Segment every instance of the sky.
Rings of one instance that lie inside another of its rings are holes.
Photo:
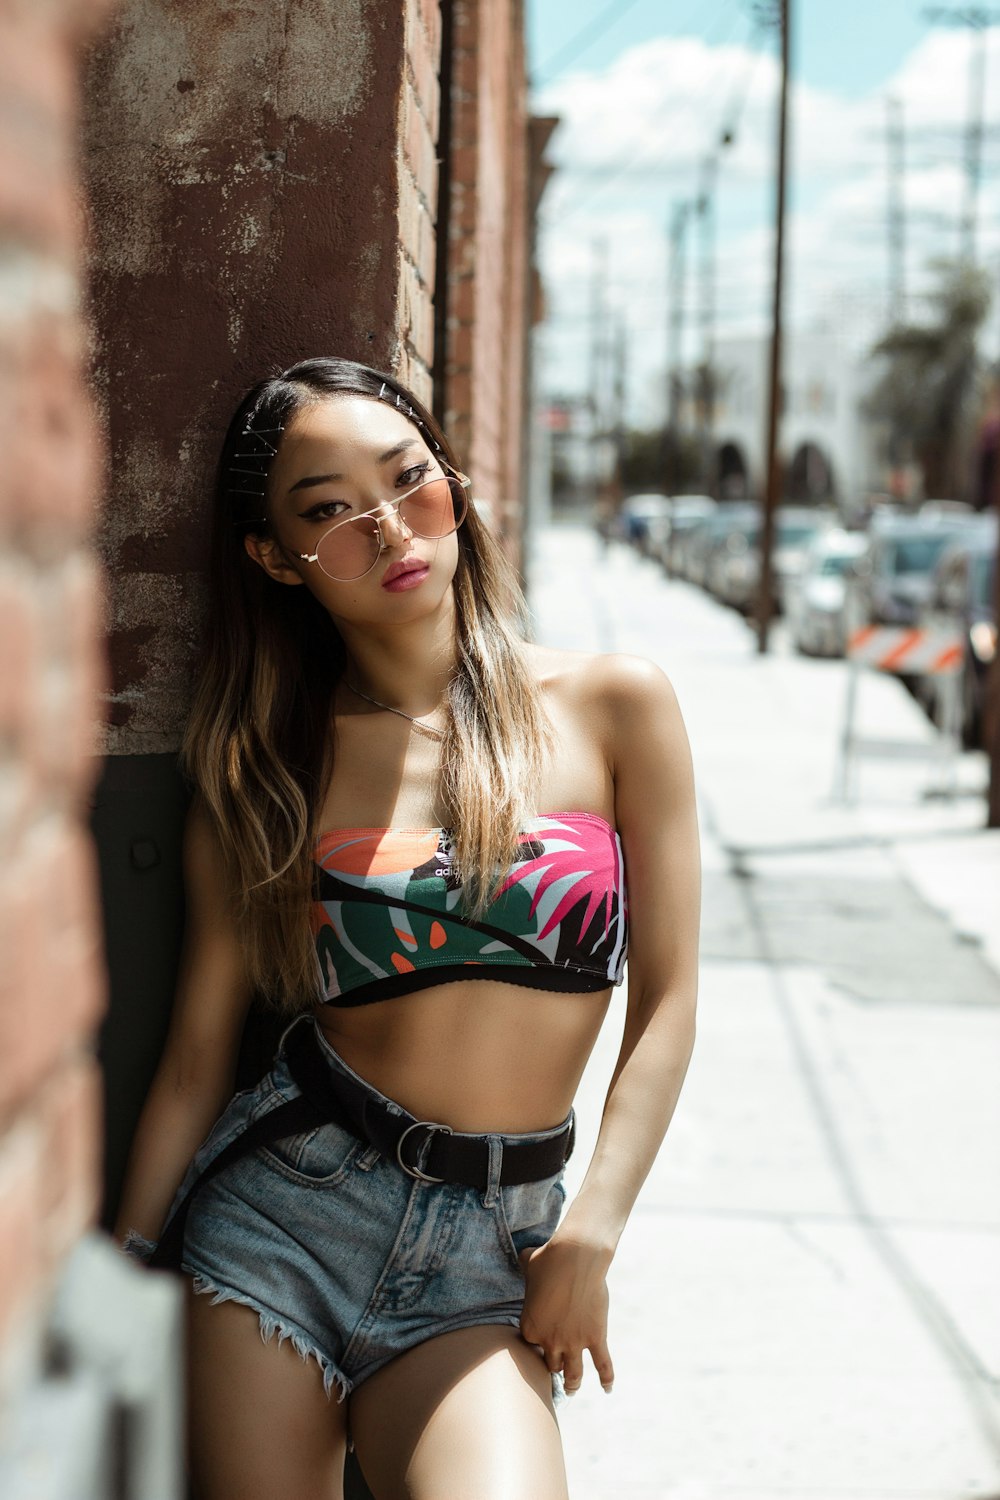
[[[776,111],[779,80],[777,33],[759,30],[748,0],[529,0],[528,39],[533,112],[561,117],[547,156],[559,166],[541,201],[539,250],[549,314],[539,340],[540,387],[549,394],[582,395],[589,379],[596,241],[604,242],[606,325],[622,326],[626,343],[628,405],[637,426],[661,421],[667,346],[668,224],[676,204],[695,199],[713,151],[716,158],[716,339],[763,336],[767,329],[773,271]],[[966,178],[963,164],[972,35],[967,27],[932,22],[920,0],[793,0],[786,315],[791,329],[826,331],[851,350],[866,350],[886,324],[889,303],[887,98],[895,98],[903,122],[906,308],[912,318],[922,314],[935,258],[957,255]],[[1000,288],[1000,24],[986,31],[985,134],[977,220],[977,256]],[[700,355],[701,221],[688,219],[685,357]],[[1000,294],[983,343],[987,355],[1000,353]],[[725,126],[736,134],[732,146],[716,149]]]

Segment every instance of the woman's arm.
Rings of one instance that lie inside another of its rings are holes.
[[[221,853],[207,814],[196,799],[186,821],[183,849],[186,908],[185,937],[178,987],[167,1041],[134,1137],[115,1230],[120,1240],[131,1229],[150,1241],[156,1241],[180,1181],[193,1155],[231,1095],[239,1040],[250,999],[239,942],[225,899],[226,884]]]
[[[609,1388],[614,1374],[606,1342],[607,1298],[605,1279],[622,1230],[664,1138],[684,1080],[694,1043],[700,913],[700,855],[693,771],[686,731],[672,686],[658,666],[636,657],[601,657],[593,677],[596,722],[602,722],[615,789],[616,820],[624,849],[629,910],[628,1004],[622,1044],[606,1100],[598,1141],[583,1184],[550,1243],[526,1257],[527,1292],[521,1330],[529,1341],[543,1346],[550,1369],[563,1369],[567,1391],[576,1390],[582,1377],[582,1349],[588,1347],[604,1387]]]

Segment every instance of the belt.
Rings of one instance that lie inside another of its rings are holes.
[[[466,1185],[485,1191],[489,1182],[490,1140],[484,1135],[461,1134],[444,1124],[419,1120],[396,1106],[391,1109],[348,1075],[332,1071],[322,1052],[312,1021],[305,1017],[285,1034],[282,1051],[300,1094],[250,1124],[200,1172],[171,1216],[148,1263],[153,1267],[179,1269],[187,1214],[197,1191],[229,1164],[261,1147],[331,1121],[374,1147],[414,1179],[428,1184],[447,1183]],[[541,1140],[503,1142],[499,1185],[518,1185],[556,1175],[570,1157],[575,1139],[575,1117],[572,1112],[562,1128]]]

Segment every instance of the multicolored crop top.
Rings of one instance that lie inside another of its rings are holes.
[[[627,901],[621,842],[614,828],[593,813],[555,813],[531,818],[520,835],[520,852],[483,920],[473,922],[461,912],[461,884],[453,870],[450,829],[331,829],[317,840],[315,897],[310,913],[320,972],[320,1000],[338,1007],[362,1005],[448,981],[495,978],[525,986],[576,993],[600,990],[621,982],[627,947]]]

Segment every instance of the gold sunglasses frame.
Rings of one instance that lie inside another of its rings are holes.
[[[394,510],[398,517],[398,507],[418,490],[440,478],[455,478],[466,491],[466,510],[460,522],[449,532],[441,533],[440,536],[453,535],[464,521],[472,502],[472,481],[467,475],[438,459],[439,464],[450,472],[437,476],[429,476],[400,496],[382,502],[372,510],[362,514],[374,521],[379,540],[379,548],[369,568],[349,579],[335,579],[321,567],[326,576],[337,582],[355,582],[369,574],[377,565],[379,559],[387,547],[382,531],[382,520],[388,518],[383,514],[380,520],[379,512]],[[336,521],[321,534],[316,543],[316,550],[312,554],[292,553],[299,560],[319,564],[318,548],[332,531],[360,520],[362,516],[349,516]],[[420,535],[403,521],[412,535]]]

